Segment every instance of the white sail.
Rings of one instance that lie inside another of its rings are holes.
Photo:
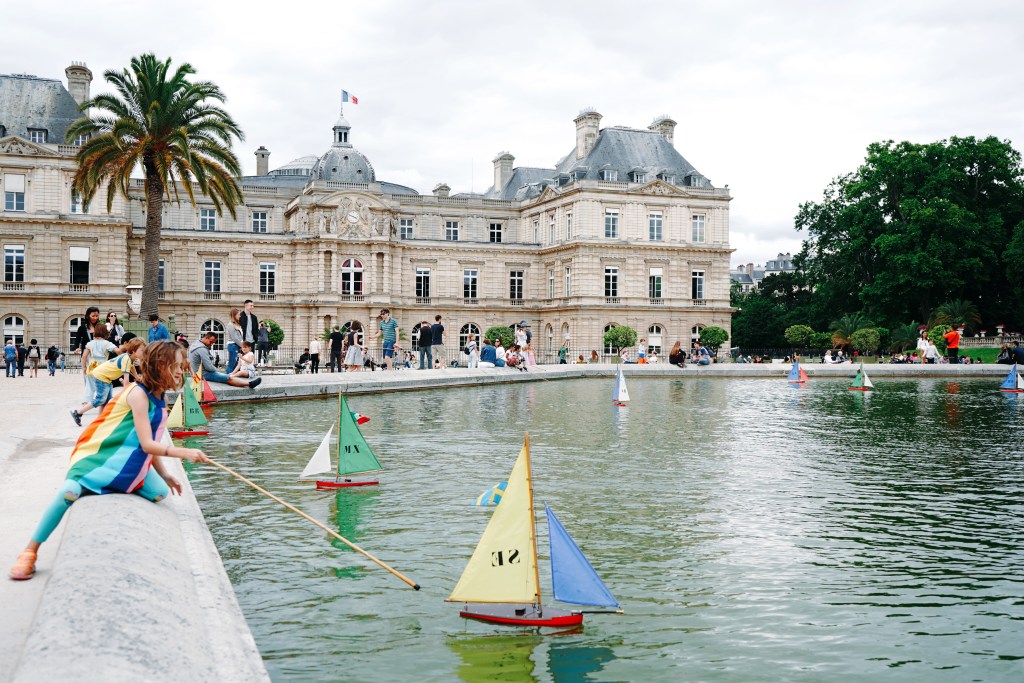
[[[873,388],[874,386],[862,366],[861,371],[863,375],[863,384],[864,388]]]
[[[300,475],[300,480],[314,475],[332,471],[330,444],[334,426],[333,424],[328,432]]]
[[[1024,376],[1023,378],[1019,372],[1016,377],[1017,381],[1016,388],[1019,390],[1024,390]]]
[[[613,402],[620,403],[626,403],[630,400],[624,376],[620,367],[618,371],[613,397]]]

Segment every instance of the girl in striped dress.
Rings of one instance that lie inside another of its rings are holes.
[[[125,388],[82,433],[72,452],[66,481],[45,512],[31,540],[9,573],[13,580],[26,580],[34,576],[37,550],[57,526],[69,507],[84,494],[135,493],[156,503],[173,491],[181,495],[181,484],[167,472],[158,456],[173,457],[195,462],[209,462],[201,450],[172,446],[162,440],[167,413],[164,392],[182,387],[185,350],[180,345],[167,341],[159,341],[148,345],[141,362],[140,381]]]

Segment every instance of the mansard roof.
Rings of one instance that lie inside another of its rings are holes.
[[[45,129],[47,133],[47,142],[51,144],[64,144],[67,128],[82,116],[74,99],[59,80],[49,79],[23,74],[0,74],[0,126],[4,127],[6,135],[15,135],[29,140],[29,129]]]
[[[548,168],[524,167],[518,167],[513,170],[512,175],[503,188],[491,188],[482,195],[485,199],[522,200],[539,194],[543,189],[543,181],[555,178],[555,170]]]
[[[601,170],[617,170],[619,180],[624,182],[628,180],[629,173],[642,169],[652,179],[659,174],[675,176],[673,185],[692,185],[683,179],[694,176],[704,178],[675,148],[660,132],[616,126],[602,129],[589,153],[582,159],[576,159],[575,148],[556,165],[556,174],[570,174],[575,172],[578,179],[600,179]],[[710,186],[701,181],[702,186]]]

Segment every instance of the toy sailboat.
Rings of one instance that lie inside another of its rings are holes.
[[[617,374],[613,392],[612,400],[615,405],[621,406],[625,406],[630,400],[624,376],[620,367]]]
[[[527,435],[502,497],[457,585],[446,601],[466,603],[459,616],[498,624],[524,626],[571,627],[583,623],[584,611],[545,607],[541,602],[529,443]],[[555,600],[579,605],[613,608],[620,613],[619,604],[549,507],[544,505],[548,524],[553,596]]]
[[[190,379],[179,393],[167,419],[167,428],[175,438],[194,436],[208,435],[209,431],[194,428],[208,424],[208,420],[204,414],[194,391],[193,386]]]
[[[1024,393],[1024,380],[1017,370],[1017,364],[1015,363],[1010,370],[1007,376],[999,387],[1001,392],[1010,393]]]
[[[209,384],[202,375],[202,368],[200,367],[199,371],[193,374],[192,383],[193,392],[195,393],[197,401],[202,404],[215,403],[217,399]]]
[[[383,469],[357,426],[358,420],[369,421],[369,418],[350,411],[343,394],[339,393],[339,438],[337,452],[337,477],[333,480],[323,480],[315,479],[317,489],[332,489],[359,486],[376,485],[380,482],[375,479],[365,480],[352,480],[348,475],[361,474],[378,471]],[[330,444],[334,426],[332,426],[299,477],[304,480],[315,475],[331,471]]]
[[[787,380],[790,383],[804,383],[807,381],[808,377],[802,367],[800,367],[798,358],[796,359],[793,364],[792,368],[788,375]]]
[[[874,389],[874,386],[863,367],[863,364],[861,364],[854,379],[853,383],[849,388],[849,390],[858,391],[870,391]]]

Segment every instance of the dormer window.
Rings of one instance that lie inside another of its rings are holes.
[[[80,147],[86,143],[90,138],[89,134],[79,134],[76,138],[74,145]]]
[[[689,178],[691,187],[699,187],[703,185],[703,178],[698,175],[691,175]]]
[[[638,183],[642,183],[646,182],[646,173],[642,171],[633,171],[630,173],[631,177],[631,182]]]
[[[675,184],[675,177],[673,174],[663,173],[658,174],[658,178],[664,182],[671,184]]]
[[[607,169],[603,169],[601,172],[601,180],[615,182],[618,178],[617,174],[617,170]]]
[[[30,141],[34,143],[46,143],[47,139],[47,129],[29,129],[28,132]]]

